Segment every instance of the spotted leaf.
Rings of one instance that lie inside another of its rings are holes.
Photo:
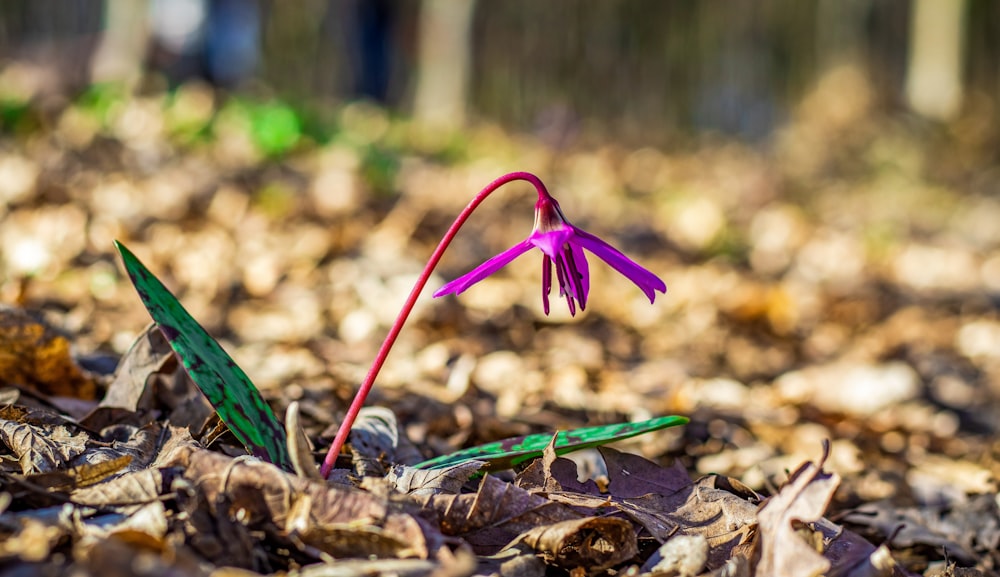
[[[552,440],[553,434],[535,434],[502,440],[466,449],[416,464],[416,468],[431,469],[443,468],[469,461],[481,461],[487,463],[483,470],[494,471],[511,468],[519,464],[542,456],[544,450]],[[669,427],[686,424],[690,419],[680,416],[665,416],[639,422],[614,424],[590,427],[556,433],[555,449],[557,456],[575,451],[599,446]]]
[[[257,389],[244,372],[222,348],[184,308],[169,290],[123,245],[116,242],[125,267],[145,307],[180,359],[190,377],[212,404],[219,416],[249,452],[288,471],[294,470],[288,453],[285,430]]]

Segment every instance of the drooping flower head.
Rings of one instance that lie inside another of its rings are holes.
[[[589,292],[589,271],[584,249],[596,255],[637,285],[653,303],[656,291],[666,292],[666,287],[662,280],[637,264],[600,239],[570,224],[539,178],[528,172],[512,172],[494,180],[478,193],[462,211],[440,241],[389,331],[344,418],[328,451],[321,468],[322,477],[328,477],[359,413],[392,346],[435,267],[461,227],[477,207],[491,194],[503,185],[516,180],[524,180],[534,185],[538,193],[533,231],[524,241],[495,256],[465,275],[448,283],[435,293],[435,298],[450,293],[458,294],[501,268],[534,246],[543,252],[542,287],[545,314],[549,313],[549,295],[552,283],[552,268],[554,264],[561,297],[565,297],[571,314],[575,314],[577,305],[583,311]]]
[[[536,203],[534,227],[528,238],[488,260],[468,273],[444,285],[434,293],[435,298],[452,293],[457,295],[500,269],[535,246],[543,253],[542,266],[542,293],[544,313],[550,314],[549,296],[552,284],[552,268],[554,264],[561,297],[565,297],[571,315],[575,315],[577,307],[581,310],[585,309],[590,287],[588,263],[583,249],[595,255],[630,280],[643,291],[652,303],[655,299],[655,291],[666,292],[666,285],[660,278],[641,266],[601,239],[569,223],[562,212],[557,201],[543,189],[539,189],[539,197]]]

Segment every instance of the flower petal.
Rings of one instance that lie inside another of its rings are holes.
[[[530,243],[552,259],[555,260],[562,254],[564,246],[571,241],[574,231],[570,228],[561,228],[544,232],[537,230],[533,231],[526,241]]]
[[[542,291],[543,307],[545,315],[549,315],[550,309],[549,295],[551,291],[552,281],[552,270],[551,272],[552,264],[551,259],[545,254],[542,261]]]
[[[584,250],[571,240],[569,246],[569,252],[567,260],[572,276],[577,282],[573,283],[574,288],[577,293],[576,297],[580,305],[580,310],[585,310],[587,300],[589,293],[589,267]]]
[[[433,297],[439,297],[450,293],[460,294],[471,286],[497,271],[532,248],[533,245],[528,239],[515,245],[509,249],[492,257],[468,273],[445,284],[434,293]]]
[[[661,279],[651,272],[637,264],[622,253],[601,239],[580,229],[575,229],[575,235],[574,242],[585,248],[600,258],[617,271],[630,280],[643,291],[652,303],[655,298],[655,291],[666,292],[666,285]]]
[[[560,287],[560,296],[565,297],[571,316],[575,316],[575,292],[568,278],[571,273],[568,268],[565,259],[560,256],[555,261],[555,266],[558,280]]]

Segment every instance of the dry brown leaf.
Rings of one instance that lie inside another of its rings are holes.
[[[850,524],[876,529],[882,536],[892,536],[891,544],[896,547],[931,546],[947,550],[952,557],[963,564],[973,564],[988,552],[1000,549],[1000,509],[993,494],[978,496],[945,509],[938,507],[902,508],[887,501],[882,501],[864,504],[853,510],[844,520]]]
[[[355,473],[361,477],[373,476],[382,478],[385,474],[385,465],[396,461],[393,456],[400,437],[395,416],[392,411],[383,407],[364,407],[360,412],[350,432],[349,441]]]
[[[23,386],[44,395],[90,400],[96,399],[97,388],[95,382],[84,374],[72,359],[68,340],[23,310],[2,306],[0,310],[0,383]]]
[[[101,460],[93,464],[85,463],[58,470],[30,475],[28,480],[38,486],[60,491],[67,491],[92,485],[99,483],[118,473],[130,464],[132,460],[131,455],[123,455],[116,458]]]
[[[42,426],[0,419],[0,443],[4,444],[18,457],[22,473],[26,475],[53,471],[65,466],[74,458],[85,451],[89,437],[80,431],[75,433],[63,425],[49,426]]]
[[[839,526],[824,518],[816,523],[817,530],[824,535],[824,539],[828,542],[824,555],[831,562],[830,577],[913,577],[913,574],[898,565],[884,544],[877,548],[860,536]]]
[[[185,430],[155,422],[139,427],[135,427],[127,425],[115,428],[109,428],[102,430],[102,440],[106,442],[111,450],[118,454],[131,456],[133,459],[129,466],[129,470],[135,471],[146,467],[161,457],[164,449],[169,447],[171,442],[190,442],[190,434]]]
[[[387,481],[393,484],[396,490],[402,493],[417,496],[425,496],[437,494],[458,494],[462,488],[482,467],[482,463],[477,461],[468,461],[441,469],[418,469],[402,465],[397,465],[392,468],[387,476]]]
[[[432,495],[419,498],[424,507],[437,513],[442,532],[448,535],[460,536],[474,547],[477,553],[489,555],[496,552],[521,534],[536,527],[562,521],[579,519],[586,516],[567,507],[498,479],[487,474],[483,479],[476,493],[456,495]]]
[[[584,496],[592,496],[606,501],[608,495],[604,495],[592,480],[582,483],[577,480],[577,465],[574,461],[556,456],[552,451],[551,446],[546,448],[541,459],[536,459],[518,472],[514,480],[514,485],[518,487],[533,493],[543,493],[572,492]]]
[[[824,473],[820,467],[812,463],[807,463],[797,471],[792,481],[782,488],[779,493],[763,504],[758,515],[760,526],[761,556],[757,572],[766,575],[795,575],[805,577],[818,576],[828,572],[831,562],[822,556],[822,536],[819,541],[819,551],[816,544],[809,544],[802,538],[802,531],[812,535],[813,529],[807,526],[821,519],[841,479],[835,473]]]
[[[135,468],[122,475],[96,485],[78,489],[71,494],[73,501],[80,504],[102,507],[114,506],[128,509],[129,506],[138,506],[159,499],[169,487],[170,474],[165,483],[164,474],[169,471],[169,463],[176,459],[178,452],[192,449],[195,445],[187,430],[169,426],[160,434],[154,447],[142,460],[148,464],[147,468]],[[136,462],[132,461],[130,468],[136,467]]]
[[[159,455],[162,447],[171,444],[190,442],[190,436],[175,429],[164,430],[157,422],[138,429],[124,426],[113,432],[120,434],[132,433],[125,441],[116,441],[113,435],[108,443],[90,443],[84,451],[58,469],[30,475],[26,480],[37,486],[63,492],[77,490],[103,482],[123,472],[129,473],[140,471]],[[94,504],[131,503],[135,500],[109,501],[103,500],[104,494],[122,496],[117,489],[119,483],[101,487],[96,492],[98,499]],[[146,491],[140,491],[143,502],[155,497]],[[129,481],[121,481],[126,487]]]
[[[297,534],[303,543],[334,558],[374,557],[379,558],[411,558],[416,556],[414,550],[409,543],[377,526],[357,523],[341,524],[310,525],[308,529]]]
[[[81,538],[92,541],[106,538],[113,535],[133,541],[141,541],[145,543],[162,549],[166,545],[162,542],[168,531],[169,523],[167,516],[167,511],[163,503],[159,501],[153,501],[126,514],[112,515],[103,515],[77,525]],[[113,522],[115,516],[118,522]]]
[[[293,504],[305,494],[312,502],[310,522],[313,529],[321,532],[353,526],[377,528],[384,537],[405,544],[405,548],[398,551],[398,555],[426,558],[440,547],[441,537],[418,518],[402,510],[402,506],[356,489],[332,486],[285,473],[270,464],[246,458],[234,459],[214,452],[187,447],[176,451],[167,464],[183,468],[184,479],[193,484],[208,504],[226,503],[225,509],[216,511],[216,519],[239,519],[242,526],[271,525],[284,528],[293,512]],[[363,556],[370,554],[361,542],[351,550],[352,555]]]
[[[580,519],[570,520],[538,526],[525,532],[514,543],[523,542],[539,552],[548,563],[578,574],[581,570],[586,574],[594,574],[628,561],[638,554],[637,537],[630,522],[620,519],[605,517],[589,517]]]
[[[123,435],[120,431],[124,428],[137,428],[152,424],[160,417],[159,411],[144,409],[133,411],[125,409],[98,406],[79,419],[79,424],[91,431],[98,431],[102,438],[120,439]]]
[[[663,495],[669,495],[687,488],[691,485],[690,476],[682,465],[676,462],[668,469],[638,455],[619,451],[609,447],[599,447],[598,449],[605,462],[608,473],[609,482],[608,491],[614,496],[623,498],[640,496],[652,493]]]
[[[434,560],[381,558],[364,561],[346,560],[342,557],[354,557],[359,546],[362,550],[371,551],[383,546],[380,557],[390,557],[405,552],[406,545],[388,536],[376,526],[361,527],[356,524],[318,527],[310,521],[310,513],[313,503],[310,495],[300,494],[292,506],[285,529],[285,535],[304,553],[323,560],[325,565],[314,565],[303,569],[301,575],[354,575],[361,571],[360,575],[369,575],[363,571],[386,571],[392,574],[448,576],[465,576],[471,574],[476,565],[475,558],[467,548],[459,547],[454,551],[444,548],[438,550]]]
[[[527,487],[542,485],[536,492],[548,487],[545,493],[550,500],[575,508],[582,508],[605,513],[611,508],[619,511],[663,544],[674,534],[705,537],[709,547],[707,568],[719,569],[735,555],[748,555],[752,550],[757,522],[756,495],[726,478],[711,475],[692,483],[685,470],[676,464],[670,468],[665,468],[639,456],[602,447],[601,451],[608,463],[609,493],[601,494],[593,482],[581,483],[576,478],[575,462],[559,458],[546,465],[546,459],[536,461],[519,475],[518,482]],[[583,491],[570,490],[552,491],[554,482]],[[549,476],[543,471],[548,466]]]
[[[136,339],[126,354],[119,363],[115,377],[98,407],[82,420],[90,426],[100,428],[127,420],[134,420],[134,416],[122,415],[117,409],[132,411],[162,410],[169,413],[168,422],[173,425],[190,428],[196,434],[202,431],[215,415],[214,409],[184,370],[165,338],[155,324],[150,324]]]
[[[312,496],[307,493],[299,493],[292,496],[292,503],[285,521],[284,534],[305,553],[313,553],[318,557],[327,559],[353,557],[360,550],[366,551],[369,556],[380,557],[409,557],[408,544],[390,535],[374,524],[361,522],[317,525],[312,519],[313,501]]]
[[[757,525],[755,504],[729,490],[724,478],[712,475],[700,479],[688,488],[667,496],[649,495],[621,500],[618,506],[627,515],[643,525],[656,538],[664,542],[670,535],[661,533],[665,528],[686,535],[701,535],[707,539],[709,546],[707,566],[711,570],[721,567],[732,557],[746,553],[754,545]]]
[[[770,575],[860,575],[886,577],[895,573],[895,564],[866,540],[822,517],[840,481],[839,475],[823,472],[821,465],[806,463],[792,475],[791,481],[782,488],[779,493],[764,503],[759,512],[761,551],[758,573]]]
[[[150,323],[136,339],[119,363],[115,377],[98,406],[120,408],[134,411],[140,407],[140,400],[147,389],[147,383],[153,375],[166,372],[171,373],[177,369],[178,363],[169,343],[155,324]]]
[[[9,405],[5,406],[0,406],[0,419],[35,425],[53,427],[61,425],[68,427],[77,428],[77,425],[70,419],[50,409],[18,405]]]
[[[395,415],[391,410],[384,407],[366,407],[361,410],[351,430],[349,439],[356,474],[362,477],[369,476],[383,477],[386,473],[385,466],[389,463],[411,464],[421,460],[420,453],[401,432]]]
[[[103,507],[113,506],[126,508],[131,505],[139,505],[159,498],[164,491],[162,472],[153,468],[139,471],[130,472],[100,484],[82,488],[73,492],[71,496],[74,502],[84,505]]]
[[[665,542],[646,562],[641,569],[643,573],[653,573],[671,575],[677,577],[694,577],[702,572],[708,559],[708,540],[702,535],[674,535]]]
[[[498,575],[505,577],[546,577],[548,567],[532,548],[522,543],[516,545],[512,545],[493,555],[478,557],[479,563],[476,574],[493,576]]]
[[[217,494],[215,499],[210,499],[196,486],[182,479],[173,481],[172,488],[181,518],[181,524],[185,537],[185,543],[205,558],[210,559],[217,565],[248,569],[260,573],[270,572],[270,566],[259,544],[263,534],[250,528],[247,518],[238,511],[232,511],[230,501],[225,494]]]
[[[285,417],[285,428],[289,455],[294,469],[299,476],[319,481],[323,480],[312,453],[312,445],[302,427],[299,402],[294,400],[287,407]]]
[[[80,487],[84,487],[96,484],[101,482],[116,474],[130,465],[134,458],[128,454],[94,463],[85,463],[81,465],[73,467],[70,471],[75,481],[75,486]]]

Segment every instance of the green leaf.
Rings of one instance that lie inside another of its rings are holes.
[[[536,434],[511,438],[466,449],[419,463],[414,467],[424,469],[434,469],[447,467],[468,461],[481,461],[487,463],[483,470],[492,471],[507,469],[529,460],[541,457],[552,438],[553,434]],[[669,427],[686,424],[690,419],[680,416],[664,416],[640,422],[597,426],[556,433],[555,451],[558,456],[575,451],[603,445]]]
[[[253,455],[275,464],[287,471],[294,471],[288,452],[285,430],[248,377],[224,350],[184,308],[169,290],[123,245],[116,241],[115,245],[122,257],[125,268],[145,307],[180,359],[187,373],[215,408],[220,418],[247,449]]]

